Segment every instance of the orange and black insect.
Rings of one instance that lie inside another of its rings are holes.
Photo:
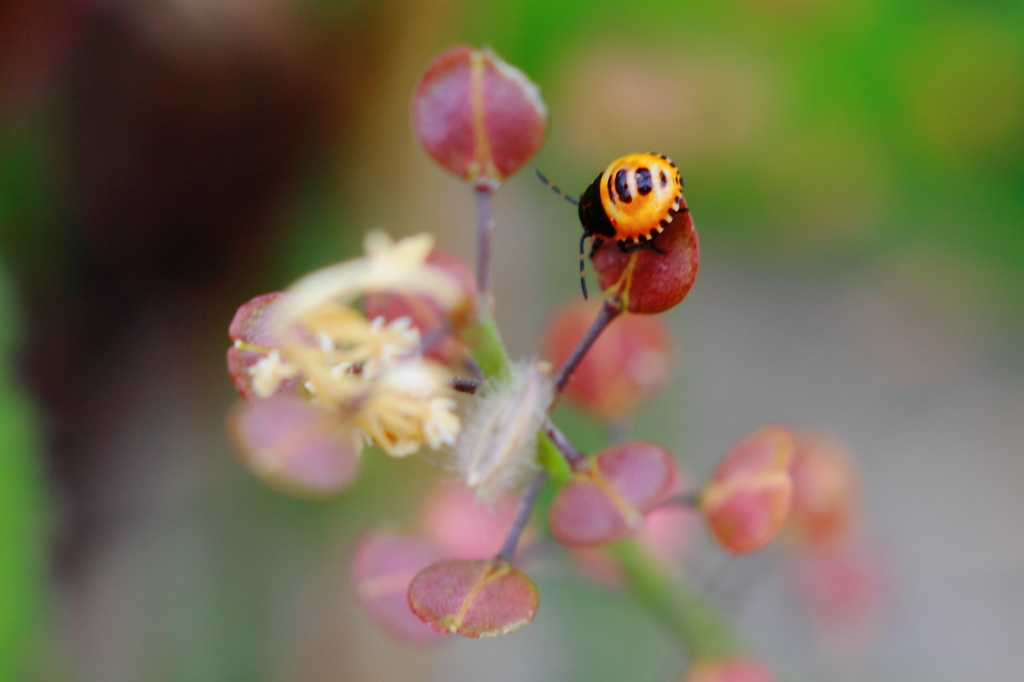
[[[605,240],[615,239],[620,251],[626,253],[645,248],[651,248],[661,253],[652,240],[669,225],[675,216],[688,210],[683,201],[683,182],[676,166],[667,156],[653,153],[634,153],[617,159],[607,166],[577,200],[562,192],[538,171],[537,175],[548,187],[578,207],[579,218],[584,231],[580,241],[580,273],[583,296],[588,297],[584,273],[584,246],[586,237],[595,237],[590,252],[591,258]]]

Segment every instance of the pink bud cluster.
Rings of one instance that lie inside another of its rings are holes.
[[[227,353],[228,372],[237,390],[247,403],[236,406],[229,415],[229,429],[237,453],[247,467],[274,487],[290,493],[315,497],[329,496],[347,487],[358,471],[361,442],[341,418],[310,406],[298,374],[284,377],[268,397],[260,398],[258,382],[260,375],[252,370],[273,363],[281,363],[278,339],[273,327],[274,314],[288,295],[276,292],[254,298],[239,308],[229,327],[229,336],[233,342]]]
[[[700,495],[700,508],[714,537],[724,549],[736,554],[748,553],[760,549],[777,535],[786,519],[792,500],[793,485],[789,470],[793,458],[794,442],[790,431],[780,426],[767,426],[748,434],[725,455]]]
[[[229,327],[228,372],[245,403],[234,408],[229,419],[229,431],[245,466],[273,486],[301,496],[326,497],[344,490],[355,478],[365,441],[373,442],[393,456],[408,456],[424,444],[451,442],[459,426],[448,388],[449,367],[464,366],[468,351],[454,333],[470,312],[474,286],[467,266],[448,254],[428,250],[430,242],[412,239],[396,244],[384,237],[367,257],[316,273],[289,290],[257,296],[239,308]],[[419,268],[425,281],[423,288],[408,286],[402,267]],[[362,298],[362,311],[334,299],[339,287],[350,298]]]

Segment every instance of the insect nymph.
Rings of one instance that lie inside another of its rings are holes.
[[[590,253],[591,258],[606,240],[616,239],[619,250],[625,253],[644,248],[651,248],[661,253],[652,240],[669,225],[677,213],[687,212],[682,193],[683,183],[677,168],[667,156],[653,153],[634,153],[617,159],[607,166],[577,200],[567,195],[551,183],[538,170],[537,174],[545,184],[568,201],[578,206],[579,218],[584,231],[580,241],[580,272],[583,295],[588,297],[584,274],[584,246],[586,238],[595,237]]]

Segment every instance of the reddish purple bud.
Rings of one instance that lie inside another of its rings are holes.
[[[411,612],[408,601],[408,588],[417,573],[440,558],[438,553],[429,542],[421,539],[410,538],[378,532],[365,535],[357,544],[351,559],[351,576],[361,605],[380,627],[402,640],[420,644],[433,642],[442,638],[439,634],[427,626]]]
[[[537,87],[522,72],[506,63],[488,48],[476,50],[466,46],[457,46],[439,56],[430,64],[415,90],[412,105],[413,127],[420,142],[431,157],[450,172],[480,186],[493,186],[516,172],[536,154],[543,142],[547,123],[547,111]]]
[[[653,240],[654,248],[646,248],[624,253],[609,242],[597,250],[592,260],[593,265],[606,298],[620,306],[625,311],[641,314],[653,314],[663,312],[675,306],[684,299],[696,278],[699,262],[699,247],[697,235],[689,211],[681,214]]]
[[[804,546],[825,547],[837,545],[849,538],[859,515],[859,483],[857,474],[843,445],[825,434],[806,432],[797,435],[795,456],[791,469],[794,486],[793,502],[787,525],[793,540]]]
[[[476,561],[458,560],[443,561],[432,565],[418,574],[413,580],[408,593],[408,604],[418,617],[438,632],[458,634],[469,638],[492,637],[510,632],[530,623],[536,615],[539,598],[535,586],[524,574],[502,559]]]
[[[692,666],[689,672],[681,682],[775,682],[776,678],[773,672],[763,664],[756,660],[744,657],[736,657],[727,659],[707,659],[699,661]]]
[[[381,316],[388,322],[407,316],[425,338],[443,325],[451,323],[442,305],[426,294],[414,292],[401,293],[384,291],[376,291],[366,295],[364,299],[364,310],[367,318],[371,320]],[[466,295],[466,300],[475,300],[475,276],[471,268],[459,258],[446,252],[434,248],[429,255],[426,262],[441,269]],[[447,365],[453,364],[458,360],[467,357],[468,349],[452,329],[432,344],[425,355]]]
[[[336,415],[295,398],[281,396],[250,403],[241,403],[233,409],[228,419],[229,430],[241,460],[252,472],[274,487],[296,495],[312,497],[324,497],[336,494],[348,486],[355,476],[362,447],[362,438],[345,424],[340,423]]]
[[[621,316],[602,333],[571,376],[564,393],[568,400],[608,420],[616,420],[633,415],[637,411],[642,400],[661,389],[670,375],[673,362],[673,342],[665,323],[657,317],[629,315]],[[560,367],[592,324],[602,306],[599,302],[587,302],[578,300],[559,309],[548,321],[545,344],[545,358]]]
[[[784,523],[790,508],[793,486],[789,471],[794,451],[794,440],[789,430],[779,426],[765,426],[749,434],[728,452],[701,494],[700,505],[712,534],[724,549],[735,554],[749,553],[758,550],[774,538]]]
[[[671,454],[655,444],[643,442],[631,442],[610,448],[584,461],[567,484],[561,489],[552,504],[549,521],[551,533],[562,544],[572,547],[584,547],[625,537],[641,528],[643,515],[665,498],[673,488],[676,475],[676,464]]]
[[[270,355],[276,351],[278,344],[272,333],[273,315],[285,293],[273,292],[253,298],[238,309],[229,327],[229,337],[234,342],[227,352],[227,361],[229,374],[237,390],[248,402],[261,398],[255,388],[252,370],[259,362],[267,362]],[[300,377],[294,376],[282,380],[273,394],[277,395],[295,393],[300,389],[301,381]]]

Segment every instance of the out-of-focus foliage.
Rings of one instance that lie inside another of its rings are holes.
[[[993,311],[1020,330],[1024,322],[1018,302],[1024,294],[1024,89],[1024,8],[1018,3],[920,2],[916,0],[691,0],[653,0],[634,10],[615,2],[524,0],[517,2],[468,4],[464,29],[470,40],[489,42],[541,84],[552,110],[550,142],[539,164],[570,188],[583,188],[609,159],[626,152],[654,147],[679,162],[699,227],[708,245],[728,245],[741,254],[816,267],[875,267],[883,278],[916,281],[914,294],[929,312],[956,317],[969,326]]]
[[[0,652],[0,681],[23,679],[30,652],[38,646],[37,635],[40,624],[45,574],[44,531],[48,520],[42,476],[37,416],[33,407],[16,382],[10,359],[20,338],[19,305],[6,271],[0,263]],[[17,181],[20,175],[13,163],[20,156],[0,154],[0,232],[11,214],[26,207],[18,204],[24,185]]]

